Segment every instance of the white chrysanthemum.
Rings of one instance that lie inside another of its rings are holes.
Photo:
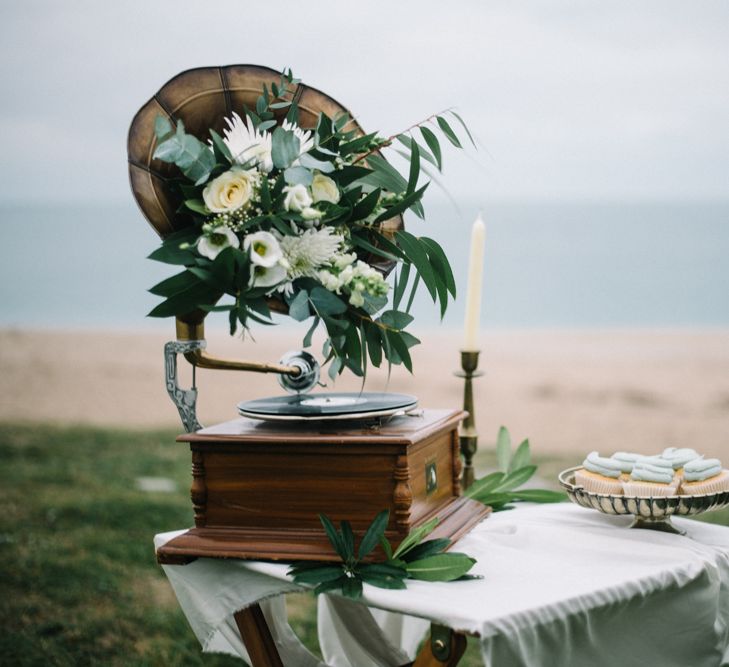
[[[293,132],[300,142],[300,147],[299,154],[306,153],[314,147],[313,132],[304,130],[297,125],[286,120],[282,124],[283,129],[288,130]],[[296,164],[298,160],[293,163]]]
[[[223,141],[230,151],[235,162],[239,164],[245,164],[252,160],[254,165],[259,167],[263,171],[268,173],[273,169],[272,152],[272,138],[268,132],[262,132],[253,127],[250,117],[246,116],[245,123],[237,113],[233,112],[232,119],[226,118],[228,129],[224,129],[224,136]]]
[[[251,262],[256,265],[269,268],[279,263],[283,256],[282,250],[276,238],[271,233],[264,231],[254,233],[250,234],[244,238],[244,249],[250,251]]]
[[[286,236],[281,239],[280,244],[285,258],[289,265],[287,273],[289,280],[294,280],[300,277],[317,277],[317,272],[319,268],[328,263],[337,252],[344,238],[334,233],[329,226],[319,230],[309,229],[299,236]]]
[[[232,230],[224,226],[218,226],[207,231],[197,240],[197,250],[203,256],[213,261],[221,251],[228,247],[239,248],[239,239]]]

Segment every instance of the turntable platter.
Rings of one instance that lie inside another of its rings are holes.
[[[409,411],[417,406],[417,398],[410,395],[391,393],[377,393],[373,392],[353,393],[324,393],[280,396],[241,402],[237,407],[240,415],[255,419],[277,421],[314,421],[337,420],[355,420],[386,417],[401,411]]]

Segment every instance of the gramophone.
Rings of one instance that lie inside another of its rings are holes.
[[[461,497],[461,466],[457,428],[465,413],[457,410],[424,410],[416,412],[416,397],[386,393],[308,393],[319,384],[319,363],[305,350],[286,353],[277,363],[223,359],[207,353],[204,329],[205,312],[198,310],[176,317],[176,339],[164,345],[166,389],[177,408],[186,432],[177,441],[189,443],[192,453],[192,502],[196,527],[168,543],[157,553],[161,562],[186,562],[199,556],[286,559],[336,559],[317,518],[323,512],[335,520],[350,520],[355,531],[364,530],[378,511],[391,509],[387,536],[397,543],[413,528],[437,516],[440,522],[432,536],[456,539],[488,513],[480,503]],[[262,87],[278,81],[282,73],[252,64],[190,69],[172,78],[140,109],[133,120],[127,141],[131,189],[144,216],[162,238],[185,225],[169,182],[178,175],[176,167],[154,158],[156,118],[181,119],[187,131],[204,141],[210,128],[222,132],[224,120],[234,111],[254,108]],[[197,368],[277,374],[285,395],[238,404],[240,418],[204,429],[196,414],[195,373]],[[347,113],[349,128],[363,136],[360,126],[341,104],[317,89],[298,83],[292,93],[299,110],[299,126],[314,127],[321,111],[331,118]],[[177,370],[178,355],[182,355],[193,366],[193,387],[180,387]],[[401,214],[381,223],[381,234],[391,237],[404,226]],[[395,263],[374,255],[368,262],[386,275]],[[274,299],[268,303],[272,311],[287,313],[286,303]],[[283,122],[284,111],[275,120]]]

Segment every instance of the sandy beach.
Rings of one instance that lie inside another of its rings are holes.
[[[515,439],[529,437],[534,450],[543,453],[575,453],[576,461],[587,451],[633,450],[650,453],[667,446],[692,446],[709,455],[729,455],[729,331],[649,331],[631,330],[570,332],[529,330],[488,332],[483,337],[482,369],[487,373],[476,383],[477,419],[482,448],[491,444],[500,425],[507,425]],[[170,338],[166,334],[2,330],[0,334],[0,420],[85,424],[139,428],[180,426],[177,414],[164,389],[162,346]],[[424,407],[460,407],[463,382],[452,375],[459,362],[459,337],[450,333],[420,331],[424,344],[414,350],[415,375],[396,367],[388,383],[385,370],[373,371],[365,388],[371,391],[386,390],[416,394]],[[237,417],[234,406],[241,400],[280,394],[276,376],[203,370],[198,372],[199,416],[204,425]],[[283,327],[259,333],[255,343],[213,332],[209,337],[208,350],[220,356],[276,361],[284,351],[296,346],[298,336]],[[362,383],[349,374],[337,380],[336,390],[357,391]],[[180,364],[185,382],[189,382],[189,368],[184,359]]]

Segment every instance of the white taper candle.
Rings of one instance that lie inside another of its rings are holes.
[[[485,225],[479,213],[472,227],[470,254],[466,298],[464,351],[479,351],[478,339],[480,315],[485,239]]]

